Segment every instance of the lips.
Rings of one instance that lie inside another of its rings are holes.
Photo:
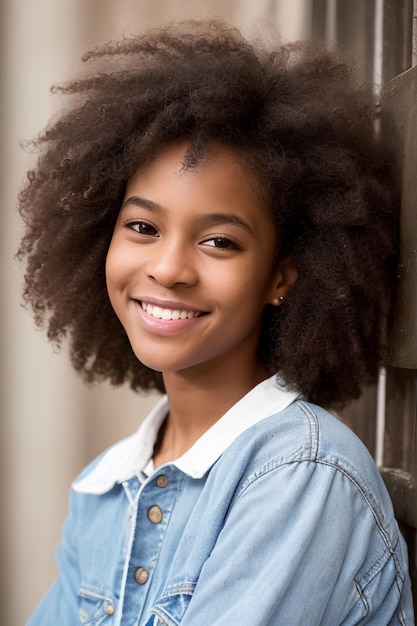
[[[149,315],[152,317],[166,321],[175,320],[180,320],[191,319],[199,317],[205,314],[199,311],[182,309],[171,308],[167,308],[140,301],[141,308]]]

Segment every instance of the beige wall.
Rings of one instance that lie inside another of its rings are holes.
[[[31,317],[20,306],[21,269],[13,258],[21,233],[21,225],[14,211],[18,186],[33,156],[22,151],[19,142],[36,134],[60,103],[48,94],[51,83],[70,77],[79,67],[79,58],[85,49],[101,41],[122,36],[165,19],[219,15],[241,26],[259,18],[280,22],[282,34],[289,39],[307,35],[309,0],[294,0],[290,3],[276,0],[70,0],[2,0],[1,11],[1,110],[0,177],[2,208],[0,215],[0,286],[1,290],[0,311],[1,348],[0,353],[0,418],[1,522],[0,530],[1,602],[0,623],[11,626],[24,624],[29,614],[55,576],[54,549],[59,539],[59,530],[66,513],[67,493],[71,480],[87,461],[112,442],[133,431],[156,398],[143,399],[126,390],[102,388],[85,389],[68,365],[65,354],[55,354],[42,333],[34,330]]]

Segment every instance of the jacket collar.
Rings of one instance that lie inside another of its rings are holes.
[[[210,429],[206,431],[186,453],[170,464],[193,478],[201,478],[217,460],[231,443],[243,432],[260,421],[283,410],[295,401],[300,394],[287,389],[275,374],[257,385],[226,412]],[[110,448],[98,462],[92,470],[73,484],[73,488],[76,492],[100,495],[109,491],[115,484],[120,483],[140,474],[147,464],[153,453],[153,449],[158,431],[169,410],[168,398],[164,395],[141,425],[137,432]]]

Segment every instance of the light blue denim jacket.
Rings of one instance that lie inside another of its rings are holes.
[[[117,626],[293,626],[414,625],[405,543],[399,533],[388,494],[370,455],[353,433],[330,414],[287,391],[272,378],[258,385],[219,420],[188,452],[174,463],[166,464],[147,477],[144,470],[150,458],[157,431],[169,408],[164,397],[135,435],[118,444],[88,467],[72,487],[69,514],[57,554],[59,577],[29,621],[29,626]]]

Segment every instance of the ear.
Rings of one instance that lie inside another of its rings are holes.
[[[290,255],[285,255],[279,259],[275,268],[274,269],[270,297],[268,301],[271,305],[278,306],[282,303],[296,281],[298,277],[298,271]]]

